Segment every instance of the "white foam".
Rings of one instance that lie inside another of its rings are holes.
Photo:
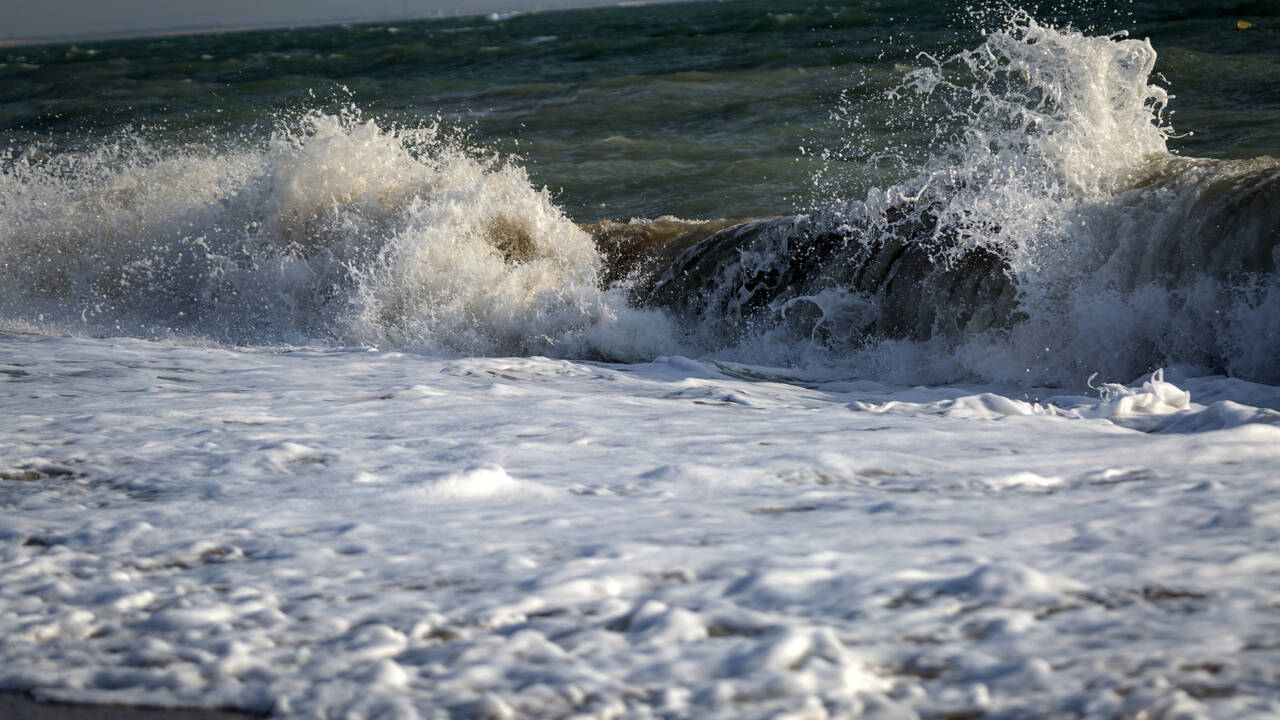
[[[461,472],[447,474],[427,481],[423,488],[429,498],[445,500],[470,500],[526,494],[537,495],[541,489],[535,484],[517,480],[508,475],[502,467],[497,465],[487,465],[475,467]]]
[[[1271,574],[1280,438],[1273,387],[1170,371],[1097,394],[1036,399],[1006,386],[902,387],[673,357],[655,363],[611,365],[540,358],[431,358],[390,351],[218,349],[133,340],[4,335],[0,337],[0,457],[0,687],[66,700],[237,708],[286,716],[409,717],[438,714],[742,716],[999,713],[1022,716],[1050,707],[1102,707],[1137,715],[1181,703],[1220,718],[1266,715],[1275,698],[1252,680],[1275,670],[1266,628],[1280,593]],[[1207,681],[1233,692],[1201,694]]]

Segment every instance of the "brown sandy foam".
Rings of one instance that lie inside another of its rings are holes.
[[[100,705],[38,701],[23,693],[0,692],[0,717],[4,720],[248,720],[258,716],[233,711],[195,708],[159,708],[118,705]]]

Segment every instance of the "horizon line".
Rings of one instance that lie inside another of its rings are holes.
[[[52,35],[0,38],[0,49],[9,48],[136,39],[182,37],[199,35],[352,25],[369,25],[392,22],[413,22],[509,14],[514,15],[608,7],[638,7],[653,4],[668,4],[684,0],[617,0],[593,3],[587,2],[567,2],[549,7],[530,9],[493,9],[485,11],[459,10],[437,10],[435,14],[391,15],[378,18],[344,17],[294,23],[269,22],[263,23],[224,23],[184,26],[172,26],[153,29],[132,29],[91,33],[71,33]]]

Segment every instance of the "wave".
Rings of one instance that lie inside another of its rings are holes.
[[[545,191],[533,188],[523,168],[472,152],[434,128],[385,128],[352,112],[335,115],[313,113],[284,124],[264,145],[235,150],[168,155],[134,137],[84,153],[41,154],[36,148],[6,161],[0,179],[0,315],[9,325],[105,335],[188,338],[238,345],[358,343],[450,355],[549,355],[637,360],[677,349],[663,315],[627,307],[623,291],[600,288],[601,260],[589,237],[556,208]]]
[[[905,382],[946,382],[961,378],[1076,385],[1094,371],[1109,377],[1133,377],[1167,364],[1185,364],[1269,382],[1280,380],[1274,359],[1280,348],[1280,282],[1280,162],[1266,157],[1242,162],[1169,158],[1157,164],[1129,190],[1066,210],[1056,229],[1038,229],[1035,238],[1003,237],[1005,217],[957,211],[957,189],[923,190],[909,198],[884,195],[856,208],[830,209],[811,214],[732,224],[687,247],[637,292],[637,304],[663,308],[679,319],[696,346],[716,348],[739,359],[777,364],[837,362]]]
[[[438,128],[384,127],[355,113],[310,114],[284,122],[267,142],[174,153],[132,136],[82,152],[21,151],[0,162],[0,328],[195,340],[240,345],[355,344],[451,355],[543,355],[630,361],[683,351],[760,364],[822,363],[867,376],[912,383],[976,380],[1080,386],[1091,374],[1122,381],[1171,363],[1280,384],[1280,161],[1178,158],[1167,149],[1166,92],[1150,82],[1156,55],[1149,42],[1043,26],[1022,12],[986,35],[983,45],[911,71],[882,99],[936,137],[911,179],[801,216],[703,222],[667,218],[577,227],[516,164],[463,146]]]
[[[944,382],[964,378],[1046,384],[1078,384],[1092,373],[1125,379],[1173,362],[1270,382],[1280,382],[1280,295],[1280,162],[1272,158],[1232,161],[1180,158],[1167,152],[1166,91],[1148,83],[1156,56],[1149,42],[1049,28],[1020,13],[980,47],[911,72],[886,99],[933,121],[941,146],[916,178],[807,215],[741,224],[723,230],[680,255],[641,296],[641,302],[670,310],[698,343],[744,359],[777,364],[837,360],[867,373],[907,382]]]

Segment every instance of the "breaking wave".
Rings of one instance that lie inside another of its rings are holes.
[[[1092,373],[1122,380],[1170,363],[1280,383],[1280,309],[1280,162],[1270,158],[1226,162],[1170,155],[1165,142],[1173,133],[1162,117],[1170,96],[1149,80],[1157,56],[1148,41],[1045,27],[1021,13],[979,47],[913,70],[885,99],[934,131],[934,152],[914,179],[805,216],[750,223],[721,231],[681,255],[643,296],[646,302],[670,309],[698,341],[740,359],[777,364],[837,360],[865,373],[905,382],[946,382],[964,378],[1042,384],[1080,384]]]
[[[636,360],[673,349],[666,321],[656,312],[627,308],[622,292],[599,289],[600,259],[589,237],[555,207],[546,192],[532,187],[523,168],[469,151],[434,128],[385,128],[352,112],[335,115],[312,113],[283,126],[262,147],[207,153],[164,154],[136,137],[86,153],[41,154],[33,150],[7,160],[0,182],[0,306],[7,323],[97,334],[198,339],[231,344],[366,344],[442,354],[487,355],[539,354]]]
[[[1167,150],[1166,92],[1150,81],[1156,53],[1147,41],[1047,27],[1020,13],[975,48],[941,60],[925,57],[886,98],[933,132],[928,155],[911,180],[806,215],[746,223],[685,223],[674,219],[579,228],[515,164],[468,149],[433,128],[384,127],[355,113],[311,114],[284,123],[267,142],[213,151],[164,152],[135,136],[85,152],[24,151],[4,158],[0,175],[0,323],[11,329],[199,340],[239,345],[356,344],[452,355],[543,355],[631,361],[677,352],[707,353],[759,364],[823,363],[899,382],[944,382],[966,379],[1079,386],[1092,374],[1121,381],[1170,363],[1280,384],[1280,162],[1272,158],[1232,161],[1181,158]]]

